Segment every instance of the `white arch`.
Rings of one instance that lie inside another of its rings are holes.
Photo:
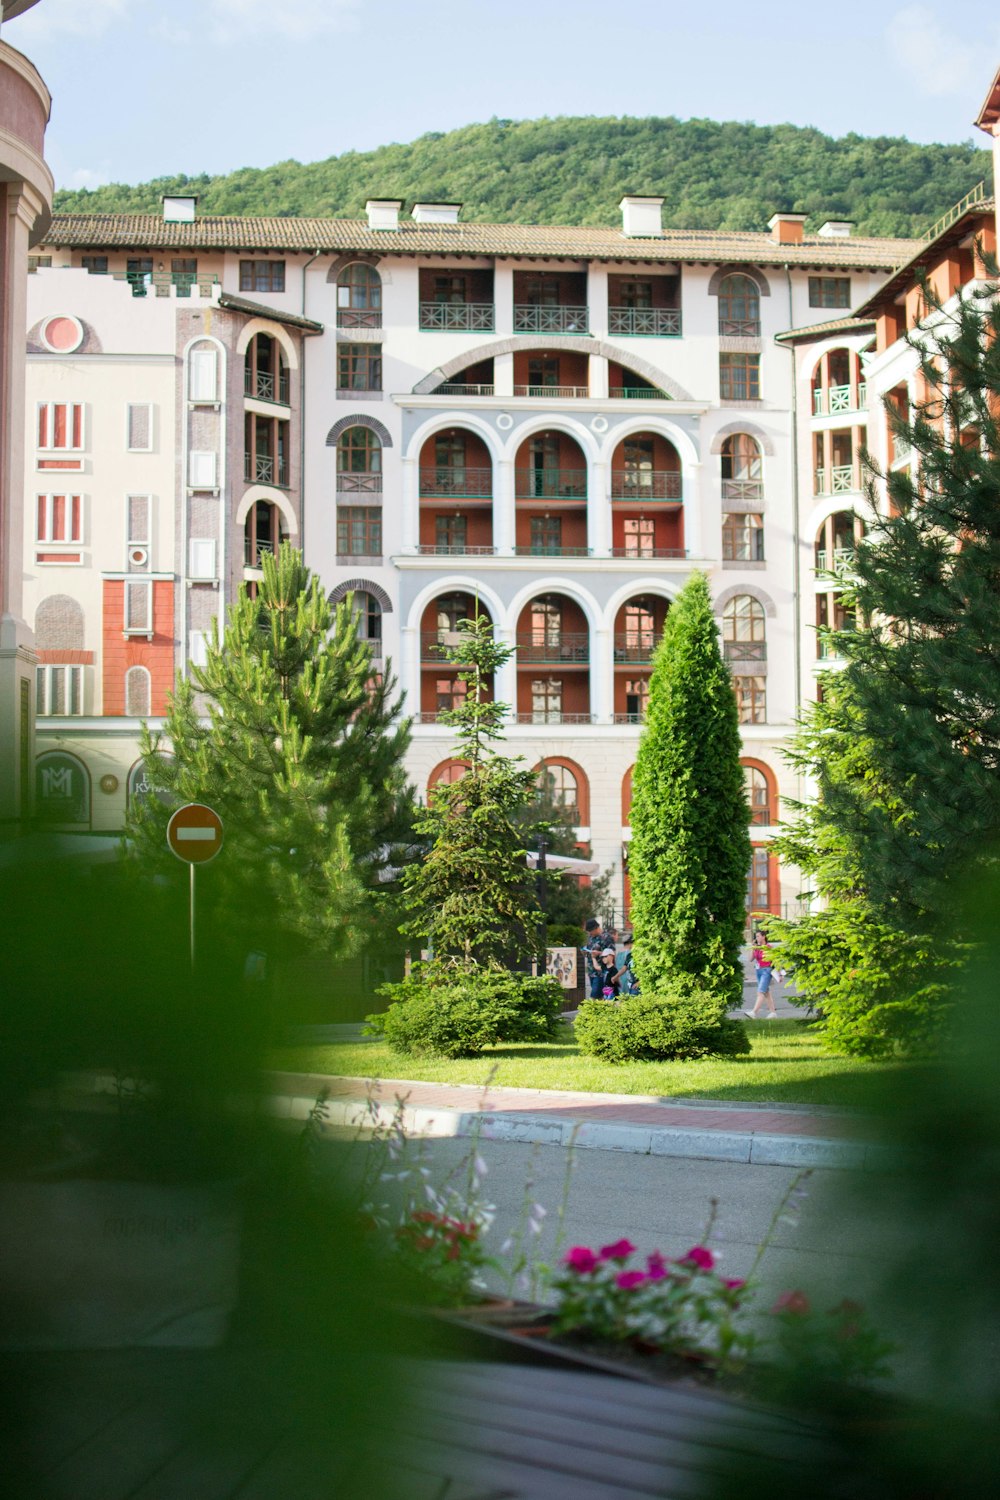
[[[700,464],[700,456],[697,445],[688,433],[669,419],[659,416],[637,414],[608,434],[604,441],[604,450],[601,456],[610,464],[616,448],[622,441],[638,432],[652,432],[664,437],[674,446],[684,467]]]
[[[610,598],[605,607],[605,624],[607,629],[612,630],[619,609],[630,599],[638,595],[654,594],[673,604],[679,592],[679,586],[662,578],[644,578],[640,576],[622,585]]]
[[[495,627],[504,627],[504,606],[500,597],[490,586],[469,575],[457,574],[448,576],[439,575],[419,592],[411,604],[406,623],[407,627],[419,630],[424,611],[434,598],[451,593],[465,592],[478,597],[487,607]]]
[[[835,335],[815,344],[806,345],[800,360],[799,377],[805,380],[810,380],[816,367],[823,355],[834,350],[843,349],[860,356],[861,349],[871,341],[872,334],[850,336],[846,334]]]
[[[772,598],[764,589],[753,583],[735,583],[721,591],[713,602],[713,612],[715,616],[721,618],[726,605],[735,598],[745,595],[750,596],[763,607],[765,614],[768,618],[776,618],[778,611]]]
[[[242,328],[236,346],[236,355],[244,355],[252,339],[259,333],[266,333],[278,342],[285,354],[290,368],[297,369],[299,364],[298,355],[294,342],[280,324],[271,322],[263,318],[254,318]]]
[[[419,461],[420,455],[424,442],[436,433],[449,428],[464,428],[472,431],[484,439],[494,465],[502,457],[502,444],[495,431],[483,418],[473,413],[460,412],[449,415],[434,415],[427,418],[414,433],[403,457]]]
[[[255,502],[262,500],[274,505],[280,512],[286,523],[289,536],[298,536],[297,519],[287,496],[280,492],[259,484],[247,490],[238,507],[235,518],[237,524],[243,524]]]
[[[511,460],[515,459],[518,451],[524,442],[541,432],[559,431],[574,438],[581,447],[588,462],[598,461],[600,456],[599,446],[594,436],[582,422],[576,419],[561,414],[557,416],[539,416],[512,431],[505,445],[504,456]]]
[[[591,631],[599,629],[601,625],[600,609],[593,597],[572,580],[564,576],[540,577],[523,587],[513,599],[508,608],[508,629],[516,631],[518,619],[523,609],[532,599],[547,594],[559,594],[570,598],[582,608]]]

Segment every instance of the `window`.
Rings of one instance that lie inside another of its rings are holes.
[[[150,580],[125,580],[125,607],[124,630],[126,634],[138,634],[153,635],[152,615],[152,585]]]
[[[737,704],[739,724],[761,724],[766,722],[766,679],[761,676],[747,676],[742,675],[732,678]]]
[[[197,272],[198,264],[195,258],[184,257],[171,259],[171,281],[177,297],[190,297],[192,286],[197,282]]]
[[[436,609],[437,621],[437,644],[456,645],[459,641],[459,629],[461,621],[470,617],[470,602],[464,595],[444,596],[438,601]]]
[[[577,778],[570,768],[560,764],[547,764],[542,767],[539,778],[539,794],[555,807],[577,816],[579,811],[579,795]]]
[[[764,529],[763,514],[724,514],[722,532],[722,555],[724,561],[764,561]]]
[[[285,261],[261,259],[259,260],[241,260],[239,266],[239,283],[240,291],[265,292],[283,292],[285,288]]]
[[[622,308],[637,309],[651,309],[653,304],[652,295],[653,289],[651,281],[641,281],[623,280],[618,283],[618,297],[616,305]]]
[[[623,455],[625,478],[625,490],[628,495],[645,493],[652,496],[653,488],[654,444],[652,438],[634,437],[624,440]]]
[[[755,597],[746,594],[736,596],[725,605],[723,613],[723,651],[726,660],[763,660],[766,653],[766,632],[764,607]]]
[[[769,911],[771,903],[770,890],[770,856],[766,847],[753,846],[752,859],[747,878],[746,901],[747,911],[753,913]]]
[[[535,647],[557,647],[561,644],[562,632],[562,614],[560,605],[552,600],[539,599],[532,602],[530,606],[531,634],[531,645]]]
[[[281,538],[281,519],[278,507],[261,499],[252,506],[247,516],[245,527],[244,566],[261,568],[263,554],[277,552]]]
[[[810,307],[827,308],[847,308],[851,306],[850,291],[850,277],[830,277],[812,276],[808,278],[809,301]]]
[[[379,436],[366,426],[357,425],[346,429],[339,438],[337,449],[337,473],[380,477],[382,445]],[[338,485],[342,488],[351,487],[347,485]]]
[[[244,418],[245,428],[245,461],[244,476],[247,483],[257,483],[286,488],[289,483],[288,453],[289,445],[289,422],[276,417],[266,417],[254,411],[247,411]]]
[[[534,679],[531,684],[532,700],[532,721],[536,723],[557,722],[562,718],[562,681],[550,678],[548,679]]]
[[[718,330],[720,335],[732,337],[760,336],[760,295],[758,285],[749,277],[742,274],[730,274],[722,279],[719,289],[718,312]]]
[[[557,555],[561,552],[562,536],[562,521],[561,517],[541,516],[533,516],[530,520],[530,550],[533,555]]]
[[[653,557],[655,552],[655,524],[652,518],[625,518],[623,528],[625,545],[624,549],[626,557]]]
[[[88,274],[98,274],[103,275],[108,273],[108,255],[82,255],[81,260],[81,266],[88,271]]]
[[[189,354],[189,367],[188,398],[193,402],[206,402],[213,403],[218,400],[217,389],[217,350],[210,348],[196,348]]]
[[[338,391],[382,391],[382,361],[380,345],[354,344],[344,343],[338,346]]]
[[[379,328],[382,324],[381,301],[381,280],[377,271],[372,266],[361,263],[353,263],[342,271],[338,279],[337,303],[338,307],[338,326],[352,328]]]
[[[147,717],[151,711],[151,680],[149,670],[142,666],[132,666],[125,674],[125,715],[131,717]]]
[[[761,456],[759,446],[754,438],[745,433],[734,433],[724,439],[721,454],[721,474],[726,494],[725,486],[732,483],[761,481],[762,475]]]
[[[437,678],[435,695],[436,703],[436,709],[438,713],[449,712],[461,706],[465,699],[468,685],[457,677]]]
[[[36,712],[38,716],[57,715],[81,715],[83,711],[83,667],[78,665],[50,664],[46,663],[36,666]]]
[[[146,297],[147,289],[152,283],[153,261],[151,257],[136,257],[126,259],[126,278],[131,286],[133,297]]]
[[[435,519],[435,546],[437,551],[447,554],[465,552],[467,543],[467,518],[463,516],[444,516],[438,515]]]
[[[36,541],[49,543],[83,543],[83,500],[81,495],[48,494],[36,496]]]
[[[37,447],[42,450],[81,450],[84,444],[84,406],[77,403],[38,403]]]
[[[770,789],[767,778],[762,770],[757,767],[744,766],[745,793],[750,810],[750,821],[752,826],[766,826],[772,823],[773,818]]]
[[[145,572],[151,568],[151,497],[147,495],[129,495],[126,499],[126,567],[129,572]]]
[[[559,374],[560,364],[558,358],[534,358],[528,360],[528,376],[529,392],[544,388],[556,388],[560,385]]]
[[[467,277],[459,275],[435,276],[433,284],[433,299],[435,303],[456,305],[466,303],[468,299],[467,294]]]
[[[339,507],[337,514],[337,553],[346,556],[378,557],[382,556],[382,521],[380,508],[372,507]]]
[[[645,678],[626,680],[625,687],[625,713],[629,721],[638,722],[645,714],[648,705],[649,693],[649,680]]]
[[[723,353],[719,355],[720,367],[720,398],[724,400],[745,401],[760,399],[760,354],[736,353]]]
[[[289,379],[288,368],[282,348],[276,339],[265,333],[260,333],[252,339],[246,351],[244,369],[244,393],[252,398],[287,405],[289,401]]]
[[[353,611],[356,619],[359,638],[374,648],[373,654],[381,655],[382,627],[382,609],[378,600],[371,594],[364,591],[356,591],[353,597]]]
[[[133,404],[129,403],[126,410],[127,450],[147,452],[152,451],[153,443],[153,406],[148,403]]]
[[[52,263],[52,259],[51,255],[28,256],[28,270],[29,274],[34,274],[38,269],[47,268],[51,268]]]

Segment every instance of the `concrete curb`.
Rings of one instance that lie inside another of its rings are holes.
[[[592,1122],[578,1123],[545,1115],[479,1112],[442,1107],[435,1108],[334,1099],[326,1101],[323,1120],[331,1127],[360,1132],[399,1121],[408,1136],[467,1138],[478,1135],[483,1140],[562,1146],[678,1158],[726,1161],[775,1166],[875,1170],[890,1170],[899,1163],[888,1148],[861,1143],[797,1136]],[[272,1111],[281,1118],[304,1120],[315,1106],[317,1099],[277,1093],[272,1099]]]

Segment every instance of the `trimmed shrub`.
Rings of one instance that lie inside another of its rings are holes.
[[[635,1060],[690,1060],[714,1055],[733,1056],[747,1053],[751,1050],[744,1025],[726,1015],[726,1001],[708,992],[693,991],[686,994],[639,995],[614,1004],[599,1000],[581,1002],[575,1024],[576,1036],[581,1052],[615,1064]]]
[[[561,988],[552,977],[519,974],[492,967],[464,971],[428,966],[398,984],[385,985],[377,992],[394,1000],[384,1013],[367,1016],[365,1033],[383,1037],[394,1050],[413,1055],[474,1056],[497,1042],[531,1042],[548,1040],[557,1035],[563,1001]]]

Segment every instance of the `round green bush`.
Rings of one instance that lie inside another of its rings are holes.
[[[616,1063],[638,1060],[686,1060],[714,1056],[735,1056],[751,1051],[744,1024],[727,1016],[725,1001],[710,993],[696,991],[682,995],[641,995],[627,998],[616,1004],[598,1000],[581,1002],[575,1024],[577,1042],[582,1053]]]
[[[517,974],[491,966],[463,971],[429,967],[399,983],[383,986],[378,992],[394,1000],[385,1012],[367,1017],[366,1034],[381,1036],[395,1050],[406,1054],[463,1057],[479,1055],[485,1047],[501,1042],[533,1042],[549,1040],[558,1033],[563,1000],[561,988],[552,977]]]

